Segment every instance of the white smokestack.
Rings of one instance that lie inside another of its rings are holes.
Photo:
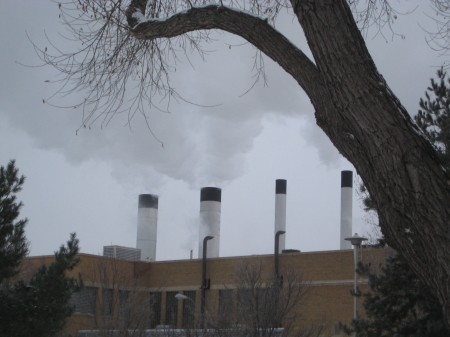
[[[286,201],[287,181],[284,179],[276,179],[275,198],[275,224],[274,235],[279,231],[286,231]],[[281,235],[279,238],[279,254],[285,249],[285,239],[286,235]]]
[[[351,249],[351,243],[344,239],[352,236],[352,203],[353,181],[353,175],[352,171],[341,171],[341,209],[340,232],[340,250]]]
[[[146,261],[154,261],[156,258],[157,225],[158,205],[158,196],[149,194],[139,194],[138,215],[137,240],[136,248],[141,249],[141,260]]]
[[[199,244],[198,257],[202,259],[203,249],[203,239],[207,236],[212,236],[215,237],[207,242],[207,257],[212,258],[219,257],[220,237],[220,226],[221,204],[221,189],[214,187],[205,187],[201,189],[200,204],[200,216],[199,239]]]

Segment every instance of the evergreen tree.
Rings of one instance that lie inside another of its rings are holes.
[[[79,290],[82,285],[82,281],[65,275],[79,263],[77,256],[79,250],[78,241],[75,234],[71,234],[69,241],[56,252],[54,262],[47,266],[41,266],[34,275],[26,279],[19,273],[21,262],[28,252],[28,245],[23,231],[27,220],[17,220],[22,203],[16,200],[16,194],[20,191],[25,180],[23,176],[19,176],[14,161],[11,161],[6,168],[0,167],[0,307],[0,336],[11,337],[22,337],[26,336],[41,337],[49,337],[54,336],[62,329],[66,317],[71,316],[72,308],[69,304],[69,300],[73,292]]]
[[[366,313],[366,318],[353,321],[351,327],[343,326],[343,330],[350,335],[354,331],[358,337],[450,337],[450,330],[447,326],[439,303],[428,287],[423,284],[411,270],[405,260],[399,254],[387,259],[380,274],[372,273],[368,266],[360,266],[358,270],[359,274],[368,277],[370,291],[364,295],[364,306]]]
[[[24,230],[27,219],[17,220],[22,204],[16,200],[16,194],[20,191],[25,180],[25,176],[19,176],[14,161],[10,161],[6,167],[0,166],[0,284],[5,280],[17,274],[21,260],[25,257],[28,252],[28,244],[26,240]]]
[[[420,99],[420,109],[414,119],[420,128],[435,148],[441,160],[443,165],[447,170],[450,169],[450,83],[450,78],[448,78],[446,72],[441,68],[437,73],[438,80],[431,79],[431,85],[425,93],[425,99]]]

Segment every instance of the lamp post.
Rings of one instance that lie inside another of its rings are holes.
[[[274,253],[275,265],[275,272],[276,280],[278,283],[279,279],[279,236],[285,234],[285,231],[281,230],[280,230],[276,232],[275,237]]]
[[[202,267],[202,273],[201,294],[201,324],[202,328],[205,328],[205,303],[206,289],[209,289],[209,283],[206,277],[206,270],[207,248],[207,241],[208,241],[214,238],[213,236],[205,236],[203,240],[203,244]]]
[[[181,303],[183,303],[182,307],[183,313],[182,324],[182,328],[184,328],[188,327],[192,328],[192,326],[190,326],[193,322],[193,318],[195,318],[195,301],[191,298],[181,293],[177,293],[174,297]],[[184,304],[184,303],[187,303],[186,308]],[[185,317],[187,318],[185,322]]]
[[[361,246],[362,242],[367,240],[367,238],[359,236],[356,232],[352,237],[348,237],[344,239],[347,241],[350,241],[353,246],[354,250],[354,304],[354,313],[353,317],[356,321],[358,318],[357,306],[358,290],[357,291],[358,277],[357,268],[359,260],[358,257],[358,251]]]

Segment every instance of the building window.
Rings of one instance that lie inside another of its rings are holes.
[[[219,315],[222,317],[229,317],[233,316],[233,291],[230,289],[223,289],[219,290]]]
[[[102,312],[104,316],[112,316],[113,304],[113,289],[102,289]]]
[[[167,325],[171,325],[175,327],[176,327],[177,323],[177,322],[178,301],[175,296],[178,292],[166,292],[166,317],[165,324]]]
[[[236,299],[236,312],[237,316],[236,316],[238,324],[244,324],[248,323],[249,319],[253,314],[252,310],[254,306],[254,300],[251,289],[238,289]]]
[[[118,315],[120,320],[124,320],[128,319],[130,309],[129,298],[129,291],[121,290],[119,290],[119,306]]]
[[[97,288],[93,287],[83,287],[80,291],[73,294],[70,300],[70,305],[74,307],[74,313],[79,314],[90,314],[95,315],[96,311],[96,304]]]
[[[151,292],[150,295],[150,327],[153,328],[160,324],[161,320],[161,311],[162,297],[161,292]]]
[[[187,298],[182,301],[183,305],[183,314],[182,327],[185,328],[194,328],[195,326],[195,311],[196,295],[196,291],[184,291],[183,293]]]

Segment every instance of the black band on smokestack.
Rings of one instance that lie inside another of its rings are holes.
[[[353,186],[353,172],[351,171],[341,171],[341,188],[345,187],[349,187],[352,188]]]
[[[201,189],[201,192],[200,201],[214,201],[221,202],[221,190],[220,188],[212,187],[205,187]]]
[[[287,188],[287,181],[284,179],[277,179],[276,182],[276,194],[286,194]]]
[[[151,208],[158,209],[158,196],[150,194],[140,194],[139,197],[138,208]]]

